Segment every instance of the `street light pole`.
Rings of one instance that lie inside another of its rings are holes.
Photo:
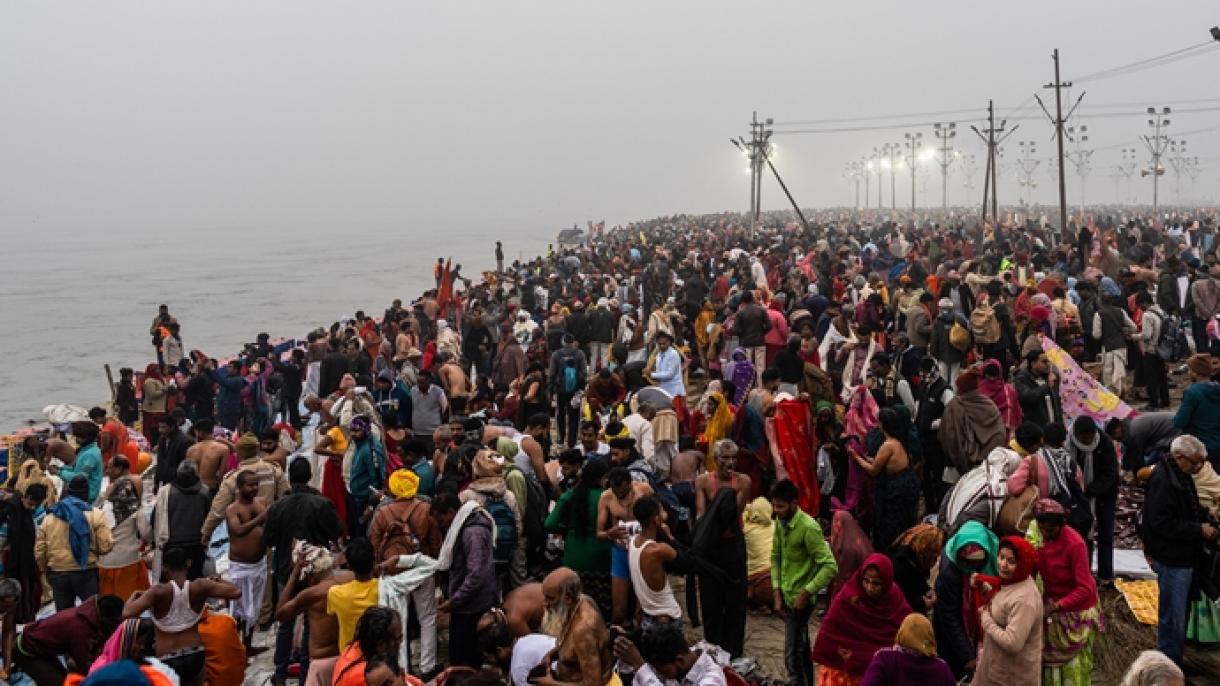
[[[1161,158],[1168,147],[1170,140],[1168,136],[1162,134],[1162,130],[1170,125],[1170,121],[1167,117],[1171,112],[1170,107],[1166,106],[1159,111],[1154,107],[1147,107],[1147,114],[1154,118],[1148,119],[1148,124],[1153,131],[1153,136],[1145,135],[1141,138],[1150,152],[1152,165],[1150,169],[1141,170],[1141,176],[1152,175],[1153,185],[1153,204],[1154,216],[1158,213],[1159,203],[1159,177],[1164,174],[1164,169],[1161,163]]]
[[[934,134],[940,141],[938,162],[941,168],[942,182],[942,210],[947,210],[947,177],[948,169],[953,160],[950,154],[951,150],[948,141],[956,136],[956,122],[949,122],[946,126],[938,122],[934,124]]]
[[[907,151],[904,162],[909,166],[911,181],[911,209],[913,212],[916,208],[916,163],[918,151],[922,146],[922,132],[912,133],[908,132],[904,133],[905,147]]]
[[[1085,202],[1086,179],[1091,170],[1090,159],[1094,151],[1082,148],[1082,144],[1088,141],[1087,126],[1083,125],[1076,127],[1068,127],[1066,131],[1068,138],[1074,145],[1074,151],[1068,153],[1068,158],[1073,164],[1080,179],[1080,207],[1082,217],[1084,212]]]

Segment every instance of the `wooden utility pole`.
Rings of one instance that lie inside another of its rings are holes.
[[[998,221],[998,180],[996,152],[1000,143],[1020,127],[1016,124],[1012,130],[1005,132],[1006,120],[1001,120],[997,127],[995,120],[993,100],[989,100],[988,111],[988,128],[983,131],[972,125],[971,128],[988,147],[987,170],[985,177],[982,217],[985,221],[987,213],[988,194],[990,190],[991,212],[991,218],[994,226]]]
[[[1060,78],[1060,67],[1059,52],[1056,48],[1052,54],[1054,66],[1054,82],[1044,85],[1044,89],[1054,89],[1055,95],[1056,113],[1052,117],[1040,98],[1035,98],[1054,126],[1057,143],[1057,154],[1060,219],[1058,232],[1061,236],[1067,232],[1067,214],[1065,172],[1064,131],[1065,123],[1085,94],[1081,93],[1071,111],[1065,117],[1062,108],[1062,90],[1072,86],[1072,82],[1063,82]]]

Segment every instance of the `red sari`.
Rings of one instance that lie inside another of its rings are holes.
[[[800,508],[809,513],[819,513],[820,494],[814,461],[813,443],[810,431],[811,410],[808,402],[800,400],[784,400],[776,403],[774,418],[775,442],[777,452],[776,459],[781,461],[790,479],[800,490]]]

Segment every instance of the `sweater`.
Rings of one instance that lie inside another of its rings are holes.
[[[1194,436],[1204,443],[1210,452],[1220,451],[1220,383],[1211,381],[1193,383],[1184,392],[1181,404],[1173,420],[1175,426],[1183,432]]]
[[[1099,601],[1097,587],[1090,568],[1088,553],[1083,538],[1072,527],[1064,526],[1056,539],[1044,539],[1038,557],[1038,570],[1043,582],[1043,595],[1045,599],[1056,601],[1061,609],[1072,612],[1080,612],[1095,606]]]

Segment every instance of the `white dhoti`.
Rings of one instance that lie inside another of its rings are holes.
[[[257,624],[266,586],[268,571],[265,557],[256,562],[250,563],[230,560],[228,572],[229,579],[238,589],[241,593],[241,597],[232,603],[232,614],[235,619],[243,621],[246,627]]]
[[[1103,352],[1101,356],[1102,366],[1102,374],[1101,381],[1108,389],[1121,398],[1125,390],[1127,355],[1127,349],[1116,350]]]
[[[405,626],[412,603],[420,628],[420,652],[418,664],[410,662],[409,642],[405,635],[398,651],[399,665],[405,669],[413,666],[418,673],[431,672],[436,667],[437,644],[436,622],[437,608],[434,575],[437,570],[437,561],[425,554],[399,555],[399,568],[405,570],[396,574],[381,576],[379,583],[379,603],[398,612]]]

